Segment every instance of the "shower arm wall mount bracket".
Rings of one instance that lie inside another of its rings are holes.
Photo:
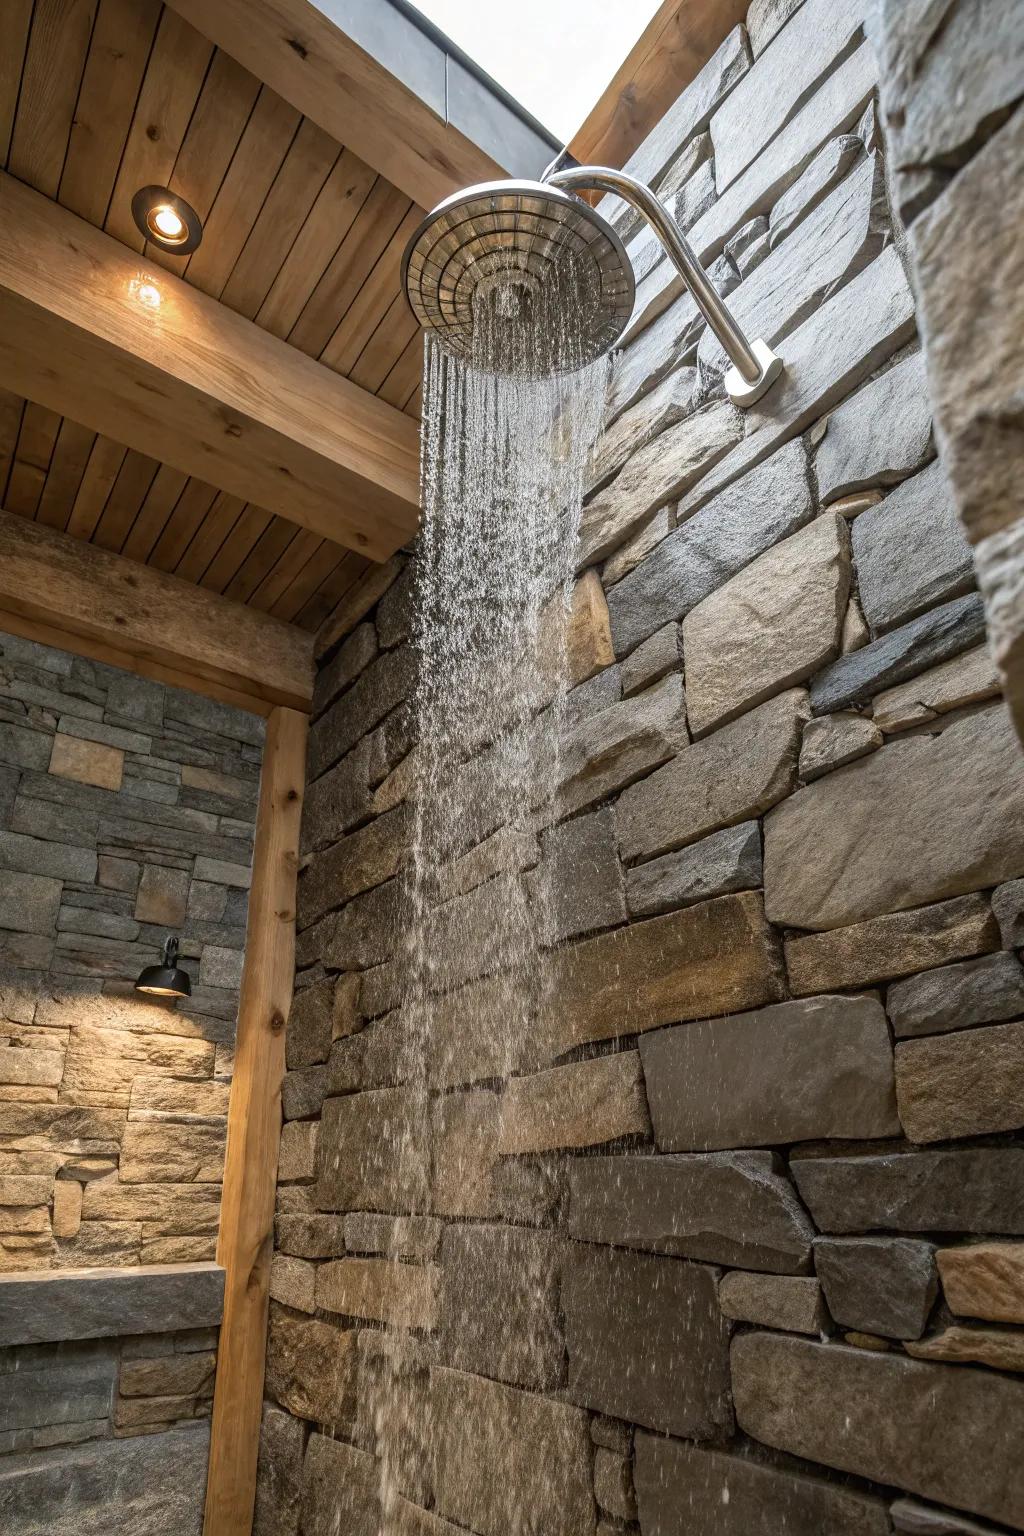
[[[637,210],[653,230],[691,294],[696,305],[734,365],[725,373],[724,386],[733,403],[746,409],[760,399],[783,372],[783,361],[761,337],[750,342],[702,267],[701,262],[666,207],[646,185],[624,172],[609,168],[590,166],[576,166],[555,170],[551,167],[540,177],[543,182],[564,191],[596,190],[618,196]]]

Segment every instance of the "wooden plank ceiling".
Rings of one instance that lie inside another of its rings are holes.
[[[168,270],[411,417],[419,412],[422,340],[400,290],[399,263],[406,240],[423,213],[409,199],[157,0],[4,0],[0,7],[0,166],[140,253],[140,261]],[[0,388],[0,506],[314,630],[367,568],[366,558]],[[205,224],[203,244],[191,257],[176,257],[144,244],[129,212],[133,192],[147,184],[168,185],[196,208]]]

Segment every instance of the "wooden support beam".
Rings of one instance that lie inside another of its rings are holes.
[[[582,162],[621,168],[737,24],[744,20],[750,0],[664,0],[658,10],[569,145],[573,154]]]
[[[285,1068],[285,1027],[293,993],[296,883],[308,719],[289,710],[274,710],[268,722],[257,821],[233,1080],[231,1089],[218,1258],[226,1273],[225,1306],[219,1341],[204,1536],[249,1536],[253,1513],[264,1373],[277,1166],[281,1123],[281,1083]]]
[[[415,533],[418,521],[419,450],[416,422],[142,257],[32,189],[0,172],[0,375],[6,387],[112,438],[379,561],[388,558]]]
[[[376,28],[367,24],[366,6],[341,6],[320,0],[168,0],[181,16],[418,204],[428,209],[452,192],[472,183],[495,179],[509,171],[457,129],[448,117],[447,64],[444,53],[398,11],[377,3]],[[395,54],[393,70],[360,46],[353,34],[361,21],[366,42],[374,35],[381,51],[391,48]],[[419,89],[405,83],[398,70]]]
[[[282,704],[307,713],[311,705],[313,673],[312,635],[257,610],[234,602],[192,584],[0,510],[0,628],[262,713]]]

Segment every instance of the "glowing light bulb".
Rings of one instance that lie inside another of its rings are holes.
[[[178,240],[185,234],[185,226],[184,222],[177,212],[169,206],[163,205],[154,209],[150,217],[151,224],[155,232],[167,239]]]

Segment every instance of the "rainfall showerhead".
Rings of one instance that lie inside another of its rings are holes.
[[[622,171],[574,165],[566,170],[550,167],[540,182],[507,180],[473,186],[448,197],[428,215],[410,239],[402,261],[402,283],[415,316],[449,353],[464,359],[479,358],[481,341],[498,333],[503,320],[516,315],[531,322],[520,329],[531,343],[508,364],[518,372],[542,374],[577,370],[613,348],[629,324],[635,300],[635,281],[629,257],[613,227],[574,192],[583,189],[612,193],[633,205],[651,226],[733,364],[725,376],[725,389],[736,404],[749,407],[782,374],[782,362],[761,339],[749,343],[669,212],[650,189]],[[498,349],[488,349],[488,364],[501,371],[506,362]]]
[[[473,186],[445,199],[419,226],[403,255],[402,280],[414,313],[424,327],[437,335],[446,350],[465,359],[471,356],[487,302],[525,310],[541,322],[535,330],[547,340],[543,358],[536,359],[539,372],[575,370],[603,355],[615,345],[631,315],[635,293],[632,267],[621,240],[609,224],[580,198],[538,181],[501,181]]]

